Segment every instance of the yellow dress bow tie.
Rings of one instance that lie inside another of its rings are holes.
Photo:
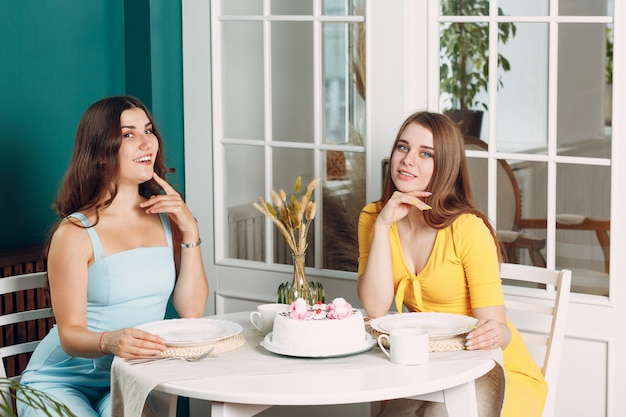
[[[403,303],[405,296],[406,291],[409,290],[409,285],[412,289],[418,312],[419,311],[423,311],[423,305],[421,289],[420,283],[417,276],[408,273],[404,276],[403,276],[398,285],[396,292],[395,302],[397,311],[400,313],[402,312]]]

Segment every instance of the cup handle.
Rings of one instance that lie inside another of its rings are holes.
[[[261,317],[260,313],[258,311],[254,311],[250,313],[250,320],[252,324],[256,329],[257,331],[261,331],[260,325],[261,327],[261,325],[259,321]]]
[[[389,336],[386,334],[382,334],[378,336],[377,341],[380,348],[386,356],[390,358],[390,354],[388,350],[384,347],[382,340],[385,339],[386,339],[389,344]]]

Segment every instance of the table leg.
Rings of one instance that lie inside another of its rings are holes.
[[[177,402],[178,396],[157,391],[153,391],[151,396],[151,400],[153,411],[156,417],[175,417],[177,410]]]
[[[269,405],[243,404],[227,403],[212,401],[211,404],[211,417],[251,417],[273,406]]]
[[[444,389],[443,394],[447,411],[450,417],[478,417],[476,392],[475,387],[475,381],[471,381],[453,388]]]

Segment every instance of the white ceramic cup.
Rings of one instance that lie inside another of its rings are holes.
[[[260,335],[264,336],[272,331],[275,317],[280,311],[287,311],[290,305],[278,303],[271,303],[267,304],[264,304],[257,306],[257,310],[250,313],[250,321]]]
[[[380,334],[377,340],[380,349],[389,357],[391,361],[397,364],[408,365],[415,365],[422,364],[428,361],[429,357],[429,337],[427,329],[417,328],[400,328],[396,329],[392,329],[389,335],[385,334]],[[383,342],[386,338],[388,342],[389,350],[384,347]]]

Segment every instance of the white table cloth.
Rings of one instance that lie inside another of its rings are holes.
[[[151,391],[161,384],[166,386],[172,382],[197,380],[201,387],[200,380],[206,380],[206,384],[217,381],[220,388],[231,379],[238,385],[237,379],[243,377],[255,377],[265,375],[275,375],[286,384],[312,384],[317,382],[313,380],[301,381],[296,374],[292,380],[287,376],[313,370],[317,373],[333,372],[340,378],[343,371],[355,371],[375,368],[381,375],[399,369],[396,367],[415,368],[423,365],[412,367],[405,367],[391,363],[377,346],[367,352],[355,355],[331,358],[301,358],[278,355],[268,351],[259,344],[262,339],[254,330],[249,321],[249,311],[215,316],[215,318],[236,322],[242,325],[246,343],[241,347],[233,351],[223,353],[215,358],[210,358],[197,362],[174,360],[137,365],[131,365],[122,359],[115,357],[112,368],[112,415],[123,417],[140,417],[146,398]],[[425,369],[453,361],[459,361],[456,365],[462,368],[461,363],[470,359],[483,360],[488,359],[502,363],[502,353],[500,349],[481,351],[460,351],[431,353],[430,360]],[[261,398],[246,400],[248,403],[279,404],[280,398],[271,399],[265,392]],[[327,404],[336,404],[354,402],[337,392],[337,398],[325,398]],[[189,397],[205,399],[216,399],[203,397],[202,390],[189,386]],[[399,398],[405,396],[392,393],[385,393],[386,399]],[[347,380],[343,382],[348,386],[358,381]],[[280,394],[279,386],[276,393]]]

